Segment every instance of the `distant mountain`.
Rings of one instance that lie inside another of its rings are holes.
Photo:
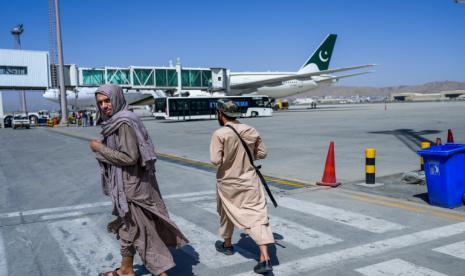
[[[427,94],[432,93],[438,93],[442,91],[453,90],[465,90],[465,82],[447,81],[441,81],[437,82],[432,82],[419,85],[406,85],[387,87],[361,87],[339,86],[336,85],[323,87],[311,90],[307,92],[290,97],[287,99],[303,98],[316,96],[320,97],[325,96],[334,96],[343,97],[359,95],[360,96],[385,96],[389,97],[392,93],[403,93],[407,92],[418,93],[423,93]]]

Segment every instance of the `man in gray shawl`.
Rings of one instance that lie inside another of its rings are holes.
[[[142,121],[132,112],[128,110],[128,106],[124,98],[122,88],[116,85],[103,85],[98,88],[95,95],[98,108],[97,121],[102,127],[103,141],[92,140],[90,146],[95,153],[101,168],[102,185],[104,194],[111,197],[113,204],[113,214],[118,217],[108,225],[108,231],[113,232],[120,241],[120,252],[122,256],[121,267],[113,271],[99,274],[102,276],[135,275],[133,268],[133,258],[137,250],[146,268],[155,275],[167,275],[166,271],[175,266],[173,259],[168,247],[179,247],[189,242],[170,218],[160,193],[155,174],[155,166],[156,157],[153,144]]]

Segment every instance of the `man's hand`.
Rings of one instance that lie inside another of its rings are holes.
[[[93,139],[90,143],[90,147],[93,152],[96,152],[96,150],[98,146],[99,145],[100,145],[103,143],[99,140],[97,140]]]

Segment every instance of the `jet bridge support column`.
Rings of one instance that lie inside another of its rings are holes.
[[[181,96],[182,88],[182,67],[181,63],[180,58],[177,58],[176,66],[177,80],[177,93],[180,97]]]
[[[3,98],[1,90],[0,93],[0,128],[4,128],[5,127],[4,124],[4,117],[3,102]]]

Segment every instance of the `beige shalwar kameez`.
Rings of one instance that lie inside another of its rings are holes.
[[[211,140],[210,151],[211,162],[218,168],[217,175],[217,210],[220,216],[220,226],[219,233],[222,238],[226,239],[231,238],[234,229],[234,225],[240,229],[244,229],[247,234],[259,245],[270,244],[275,242],[273,236],[268,220],[266,199],[264,189],[256,172],[249,160],[247,153],[237,135],[230,128],[223,127],[214,132]],[[248,146],[255,160],[266,158],[267,151],[265,146],[257,131],[252,127],[235,121],[226,123],[232,126],[241,136]]]
[[[187,243],[188,241],[169,217],[167,210],[161,196],[155,176],[155,172],[149,174],[139,165],[140,155],[137,145],[137,139],[134,130],[126,124],[122,124],[118,130],[118,149],[114,150],[102,144],[97,147],[96,156],[98,160],[104,164],[111,164],[123,167],[123,183],[129,209],[129,213],[124,219],[119,217],[108,226],[110,231],[115,232],[120,240],[121,256],[133,256],[137,250],[147,269],[154,274],[157,275],[175,266],[173,259],[168,247],[178,247]]]

